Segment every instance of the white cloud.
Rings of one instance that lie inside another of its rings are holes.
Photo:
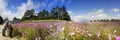
[[[74,14],[72,11],[68,10],[67,13],[68,11],[69,15],[73,16]]]
[[[93,12],[93,11],[89,13],[82,15],[71,16],[71,19],[76,22],[85,21],[87,21],[97,19],[109,19],[110,16],[107,16],[109,15],[105,13],[103,9],[98,9],[100,10],[97,10]],[[70,12],[69,11],[69,13],[70,13]]]
[[[24,14],[25,11],[31,9],[36,9],[42,7],[44,7],[48,5],[48,7],[52,8],[50,7],[52,6],[58,2],[60,2],[58,0],[54,0],[51,2],[50,3],[48,2],[49,0],[44,1],[46,2],[37,2],[37,0],[34,4],[32,0],[27,0],[27,2],[25,3],[21,3],[21,5],[16,7],[13,5],[12,4],[12,9],[17,9],[16,12],[12,11],[13,10],[8,10],[6,7],[8,6],[7,1],[8,0],[0,0],[0,15],[4,18],[8,17],[11,21],[13,18],[14,17],[21,18]],[[71,0],[61,0],[63,3],[67,1],[69,3],[71,3]]]
[[[116,12],[120,12],[120,9],[118,8],[113,8],[113,11]]]
[[[6,7],[7,5],[6,0],[0,0],[0,14],[3,18],[8,17],[10,16],[8,15],[12,15],[11,12],[12,11],[7,10]]]
[[[120,14],[116,15],[120,17]]]
[[[92,10],[91,12],[83,14],[84,15],[78,14],[80,15],[72,15],[75,13],[71,11],[68,11],[69,15],[70,13],[71,19],[75,22],[81,22],[93,20],[102,19],[120,19],[120,14],[110,15],[104,12],[104,9],[97,9],[99,10],[95,9],[97,10]]]
[[[16,17],[20,18],[25,14],[23,13],[27,10],[33,9],[34,8],[34,4],[33,4],[32,0],[27,0],[27,3],[23,3],[19,6],[17,7],[17,11],[16,15],[18,15]]]
[[[17,8],[17,12],[15,14],[13,11],[9,10],[5,7],[7,7],[7,1],[5,0],[0,0],[0,12],[2,17],[4,18],[8,17],[11,21],[13,18],[14,17],[21,18],[24,14],[25,11],[31,9],[37,8],[41,6],[41,3],[40,5],[36,4],[38,5],[32,3],[34,2],[31,0],[27,0],[27,2],[25,3],[21,3],[21,5],[17,7],[15,8]],[[14,6],[13,7],[14,9]]]

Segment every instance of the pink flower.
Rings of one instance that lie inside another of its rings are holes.
[[[116,40],[120,40],[120,37],[119,36],[115,36],[115,38]]]
[[[66,37],[65,40],[68,40]]]

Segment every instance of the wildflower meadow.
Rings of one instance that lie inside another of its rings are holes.
[[[14,32],[14,36],[15,36],[21,40],[21,39],[28,40],[120,40],[120,31],[119,33],[120,29],[120,22],[78,22],[80,23],[76,22],[64,21],[56,21],[54,22],[27,22],[15,23],[15,24],[13,23],[12,25],[14,29],[13,34]]]

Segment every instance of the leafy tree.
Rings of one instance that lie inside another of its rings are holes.
[[[55,8],[52,8],[51,12],[50,13],[51,19],[55,19],[54,12],[55,14]]]
[[[60,10],[62,16],[59,17],[64,20],[71,21],[71,20],[70,16],[66,10],[65,6],[62,6],[62,8]]]
[[[28,10],[23,14],[25,15],[21,18],[24,20],[34,19],[34,15],[35,17],[34,13],[35,15],[34,11],[35,13],[34,9],[30,9],[32,10]]]
[[[56,7],[52,9],[50,14],[53,19],[59,19],[59,9],[60,9],[57,5]]]
[[[53,19],[64,20],[71,21],[71,19],[67,11],[66,10],[65,6],[62,6],[62,8],[59,8],[57,5],[56,7],[52,9],[50,14]]]
[[[64,15],[66,11],[66,9],[64,5],[61,9],[60,7],[60,19],[63,20],[64,20]]]
[[[30,10],[28,10],[25,12],[23,18],[22,16],[22,20],[28,20],[32,19],[33,21],[33,19],[44,20],[49,19],[60,20],[64,20],[71,21],[71,19],[68,12],[66,10],[65,6],[62,6],[60,9],[59,6],[54,7],[56,8],[52,8],[52,11],[51,9],[50,13],[46,10],[44,9],[37,14],[37,16],[33,14],[36,14],[34,13],[34,9]]]
[[[21,20],[18,18],[14,17],[13,20],[14,21]]]
[[[93,21],[96,22],[96,20]]]
[[[3,22],[3,19],[0,15],[0,24],[4,23]]]
[[[69,12],[66,12],[62,15],[64,16],[64,20],[69,21],[71,21],[71,19],[68,13]]]
[[[38,19],[47,19],[49,16],[49,12],[46,10],[44,9],[38,13]]]
[[[16,16],[15,18],[14,16],[13,20],[17,20]]]

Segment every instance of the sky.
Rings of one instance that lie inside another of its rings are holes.
[[[57,4],[60,8],[61,7],[64,5],[66,7],[67,11],[69,14],[72,20],[72,21],[79,22],[87,21],[91,20],[100,19],[120,19],[120,0],[0,0],[0,15],[4,18],[8,17],[11,21],[13,18],[14,17],[21,18],[24,14],[26,10],[35,9],[35,13],[37,13],[42,10],[45,9],[49,11],[49,13],[52,8],[57,6]]]

